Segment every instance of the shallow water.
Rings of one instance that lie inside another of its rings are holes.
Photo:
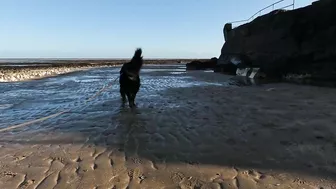
[[[111,105],[110,111],[116,110],[120,103],[119,100],[120,99],[118,90],[119,86],[117,80],[110,89],[99,96],[88,104],[84,104],[84,101],[92,96],[104,86],[113,81],[118,75],[120,68],[98,68],[80,72],[32,81],[25,82],[5,83],[0,83],[0,128],[22,123],[58,112],[66,109],[70,109],[75,112],[81,111],[85,111],[85,107],[106,101],[109,101],[116,105]],[[160,101],[160,97],[155,94],[159,91],[171,88],[179,88],[195,86],[210,85],[228,85],[225,79],[217,82],[203,81],[197,81],[193,80],[191,75],[186,73],[185,67],[172,65],[155,65],[151,66],[145,66],[142,71],[141,78],[142,82],[141,89],[137,97],[141,106],[146,106],[146,104],[141,104],[141,101],[149,100],[154,101]],[[176,106],[171,103],[170,106]],[[53,121],[57,120],[56,117]]]

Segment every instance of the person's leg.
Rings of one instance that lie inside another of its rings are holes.
[[[132,93],[132,99],[133,107],[137,106],[135,104],[135,99],[137,94],[138,94],[140,87],[140,79],[138,76],[138,80],[135,86],[134,87],[134,91]]]
[[[134,107],[135,105],[136,107],[135,102],[136,96],[140,88],[140,84],[141,86],[140,81],[140,77],[138,76],[137,82],[134,89],[132,99]]]
[[[134,99],[135,101],[135,94],[133,93],[129,93],[128,97],[129,105],[130,108],[134,108],[135,106]]]
[[[133,107],[133,102],[134,104],[132,94],[129,92],[126,93],[129,105],[129,107],[133,108],[131,107]]]
[[[121,86],[120,88],[120,93],[122,101],[124,104],[126,101],[126,94],[123,88]]]

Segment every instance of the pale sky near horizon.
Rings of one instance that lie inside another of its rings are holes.
[[[156,0],[0,0],[0,58],[128,58],[132,56],[136,47],[143,47],[144,57],[153,58],[205,58],[218,57],[224,41],[222,30],[224,24],[231,21],[245,19],[249,17],[262,8],[277,0]],[[296,0],[296,8],[311,4],[314,0]],[[290,4],[293,0],[286,0],[283,4],[277,5],[277,9],[283,5]]]

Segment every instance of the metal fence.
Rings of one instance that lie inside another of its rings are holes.
[[[293,10],[295,7],[295,0],[291,0],[291,4],[287,4],[279,8],[276,8],[276,4],[277,5],[281,3],[283,3],[287,0],[280,0],[260,10],[254,14],[249,18],[244,20],[240,20],[231,22],[228,22],[235,26],[232,27],[238,27],[240,25],[251,21],[257,17],[263,15],[262,13],[267,10],[270,9],[273,11],[275,10],[284,9],[291,7]]]

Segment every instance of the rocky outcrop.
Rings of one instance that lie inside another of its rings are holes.
[[[328,0],[320,0],[309,6],[291,11],[277,10],[263,16],[257,18],[251,22],[232,29],[229,24],[225,26],[224,30],[226,41],[221,51],[216,71],[228,72],[234,74],[238,66],[233,60],[240,60],[242,66],[257,67],[269,77],[280,77],[292,74],[309,75],[314,78],[336,78],[336,72],[336,1]]]
[[[197,60],[191,61],[191,62],[186,64],[186,69],[189,70],[199,70],[214,69],[216,67],[218,59],[215,57],[214,57],[209,60]]]
[[[246,68],[251,67],[253,66],[251,61],[250,60],[246,55],[242,54],[230,54],[232,55],[225,56],[221,56],[219,60],[217,61],[220,62],[216,65],[215,70],[215,72],[221,72],[232,75],[236,75],[236,70],[238,69],[242,69]],[[225,63],[220,63],[223,62]]]
[[[80,71],[91,68],[92,67],[77,67],[73,66],[75,67],[59,67],[39,68],[28,67],[20,68],[5,68],[5,69],[0,67],[0,82],[13,82],[30,80],[37,79],[54,76],[67,73],[78,71]]]

